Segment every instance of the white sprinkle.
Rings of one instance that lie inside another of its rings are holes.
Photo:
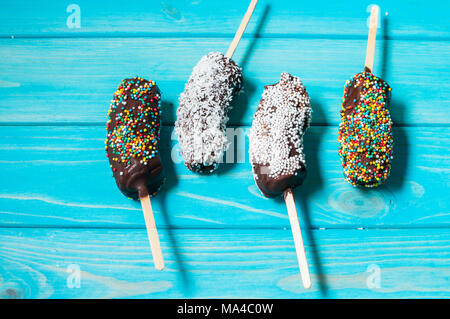
[[[287,73],[282,73],[280,82],[274,85],[267,86],[264,92],[260,103],[254,117],[249,137],[250,141],[249,148],[250,160],[252,164],[269,165],[269,177],[274,178],[283,174],[288,175],[294,174],[300,169],[302,165],[306,166],[303,151],[303,134],[308,127],[311,120],[311,116],[310,99],[300,79]],[[254,174],[254,178],[258,177]]]

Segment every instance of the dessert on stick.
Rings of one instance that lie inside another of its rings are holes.
[[[105,142],[105,148],[116,183],[120,191],[127,197],[140,200],[144,214],[147,231],[155,266],[159,271],[164,268],[163,258],[150,200],[150,196],[155,195],[164,182],[164,178],[161,160],[159,156],[159,148],[161,117],[160,102],[161,95],[159,89],[154,81],[149,81],[138,77],[123,80],[115,92],[108,112],[107,135]]]
[[[392,121],[388,110],[391,88],[384,80],[373,75],[373,67],[378,14],[379,8],[375,4],[371,11],[365,67],[364,71],[355,75],[346,82],[341,107],[341,122],[339,126],[339,151],[345,179],[354,186],[375,187],[385,183],[390,173],[393,148]]]
[[[225,132],[228,119],[227,115],[232,99],[242,88],[242,76],[241,69],[232,59],[235,50],[243,34],[258,1],[252,0],[233,40],[226,54],[218,52],[212,52],[202,57],[193,70],[183,92],[179,98],[179,106],[177,110],[177,117],[174,130],[177,135],[185,165],[191,171],[203,173],[214,171],[222,160],[223,154],[229,144]]]
[[[286,203],[295,245],[302,281],[305,288],[310,288],[311,283],[307,261],[292,189],[302,184],[306,174],[305,157],[303,151],[303,135],[311,122],[311,111],[309,95],[300,79],[287,73],[282,73],[279,83],[266,86],[253,120],[249,137],[249,154],[254,178],[257,186],[266,197],[275,197],[283,194]]]

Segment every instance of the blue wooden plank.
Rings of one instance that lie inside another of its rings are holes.
[[[123,38],[119,39],[21,39],[0,41],[0,91],[2,95],[0,102],[0,123],[34,123],[38,122],[61,123],[103,123],[112,94],[123,77],[139,75],[156,80],[163,92],[163,121],[169,124],[173,123],[179,95],[194,66],[201,56],[212,50],[226,50],[229,41],[222,39],[172,39]],[[337,124],[345,81],[361,70],[364,63],[366,40],[263,39],[249,40],[244,39],[236,54],[236,61],[244,68],[245,92],[235,100],[234,110],[230,112],[230,125],[250,125],[264,86],[278,81],[281,72],[287,71],[302,78],[311,96],[314,110],[313,122],[317,124]],[[448,56],[450,48],[447,42],[387,41],[377,46],[375,73],[385,78],[393,88],[392,116],[395,123],[412,125],[429,124],[449,124],[448,112],[450,99],[450,72]]]
[[[122,196],[115,185],[103,148],[104,127],[0,127],[0,225],[8,226],[91,227],[121,227],[144,228],[140,205]],[[448,128],[399,127],[393,130],[396,143],[391,177],[386,185],[376,189],[366,190],[356,189],[343,180],[342,170],[337,152],[337,127],[319,127],[311,127],[305,136],[305,149],[308,168],[308,176],[303,186],[297,189],[296,196],[300,216],[307,226],[315,228],[402,227],[446,227],[450,225],[450,215],[448,210],[450,134]],[[210,176],[200,176],[187,170],[182,163],[176,138],[171,135],[172,127],[164,127],[162,133],[162,154],[168,181],[163,190],[153,201],[158,227],[195,227],[208,228],[239,227],[290,227],[283,200],[269,200],[262,197],[254,183],[248,158],[248,140],[243,133],[234,153],[239,149],[244,156],[239,163],[231,163],[227,159],[218,172]],[[244,134],[248,128],[239,128]]]
[[[205,176],[194,175],[183,166],[172,131],[178,96],[198,58],[212,50],[225,51],[245,11],[248,1],[184,1],[144,2],[137,0],[100,2],[81,0],[73,2],[0,1],[0,161],[0,298],[111,298],[115,297],[174,298],[254,297],[271,298],[387,298],[450,297],[450,214],[448,210],[450,137],[448,132],[450,27],[446,1],[377,1],[382,13],[378,37],[375,73],[385,78],[394,89],[392,110],[396,146],[391,178],[386,186],[370,190],[354,189],[343,180],[337,152],[337,129],[339,105],[345,80],[360,70],[364,61],[369,1],[343,3],[334,1],[302,2],[261,0],[234,58],[244,69],[246,91],[235,101],[230,123],[247,132],[264,85],[275,82],[283,70],[302,77],[312,98],[314,125],[305,136],[308,176],[306,183],[295,192],[313,278],[313,290],[302,289],[284,202],[262,198],[253,182],[247,154],[248,138],[242,137],[243,162],[223,164],[217,174]],[[105,114],[112,94],[122,77],[137,75],[156,79],[163,92],[164,121],[162,149],[168,183],[153,202],[167,268],[163,273],[154,270],[140,205],[121,196],[114,183],[103,149]],[[68,268],[81,270],[81,288],[72,287]],[[79,6],[80,20],[68,18]],[[373,280],[379,272],[381,281]]]
[[[145,2],[137,0],[129,0],[125,6],[122,1],[111,0],[106,3],[98,1],[81,0],[66,2],[46,0],[36,1],[29,0],[11,1],[1,0],[0,4],[2,8],[0,15],[0,35],[8,37],[13,36],[56,36],[115,35],[120,34],[157,36],[158,34],[209,35],[230,37],[235,33],[249,1],[228,1],[225,6],[222,1],[192,1],[170,0],[159,2]],[[319,36],[323,35],[354,36],[366,36],[367,30],[368,7],[374,1],[342,2],[330,1],[312,2],[281,0],[274,1],[260,0],[247,31],[248,35],[260,34],[264,36],[306,35]],[[375,3],[380,6],[381,18],[389,17],[389,30],[385,30],[390,37],[449,37],[448,5],[445,1],[435,0],[410,2],[406,0],[396,1],[380,0]],[[380,31],[385,31],[381,25]]]
[[[225,298],[444,298],[450,298],[450,229],[392,230],[337,230],[313,231],[305,235],[306,250],[312,275],[313,287],[309,290],[302,288],[290,230],[195,230],[185,230],[161,231],[161,240],[166,266],[165,271],[158,271],[153,268],[152,258],[144,230],[20,229],[0,229],[0,297],[47,298]],[[75,279],[78,270],[80,275],[79,288]]]

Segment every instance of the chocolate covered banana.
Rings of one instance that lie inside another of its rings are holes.
[[[310,97],[300,79],[287,73],[282,73],[279,83],[266,86],[259,105],[254,117],[249,138],[250,142],[249,153],[255,182],[263,194],[268,197],[280,196],[285,190],[301,185],[306,175],[306,167],[303,149],[303,136],[311,121]]]
[[[370,69],[366,68],[364,72],[358,73],[346,82],[341,107],[341,122],[339,126],[339,153],[345,178],[349,183],[355,186],[375,187],[384,184],[390,173],[393,149],[392,119],[388,110],[391,88],[385,81],[373,75]]]
[[[155,194],[164,182],[162,164],[159,155],[160,125],[161,125],[160,92],[154,81],[148,81],[138,77],[130,79],[124,79],[115,92],[108,112],[107,133],[105,147],[117,186],[125,196],[136,199]]]
[[[227,148],[229,143],[227,139],[225,131],[228,118],[227,114],[230,108],[230,103],[235,94],[239,92],[242,86],[242,76],[241,71],[237,64],[231,59],[218,52],[212,52],[202,58],[194,68],[186,85],[184,92],[180,95],[175,128],[184,161],[187,168],[195,172],[211,172],[215,170],[222,159],[223,153]]]

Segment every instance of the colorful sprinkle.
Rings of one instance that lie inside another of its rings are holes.
[[[356,74],[351,80],[346,82],[341,108],[341,122],[339,126],[339,153],[344,171],[345,179],[354,186],[359,185],[367,187],[375,187],[384,183],[390,174],[393,148],[392,122],[388,108],[390,93],[391,89],[385,81],[373,75],[367,68],[364,72]]]
[[[160,107],[159,92],[154,82],[145,80],[139,77],[134,77],[136,78],[123,80],[114,94],[108,113],[107,130],[107,137],[105,141],[107,156],[116,155],[111,160],[120,163],[124,168],[131,164],[131,159],[134,158],[145,164],[152,158],[158,154],[158,145],[160,137]],[[151,102],[149,98],[156,100]],[[153,102],[158,101],[157,105]]]

